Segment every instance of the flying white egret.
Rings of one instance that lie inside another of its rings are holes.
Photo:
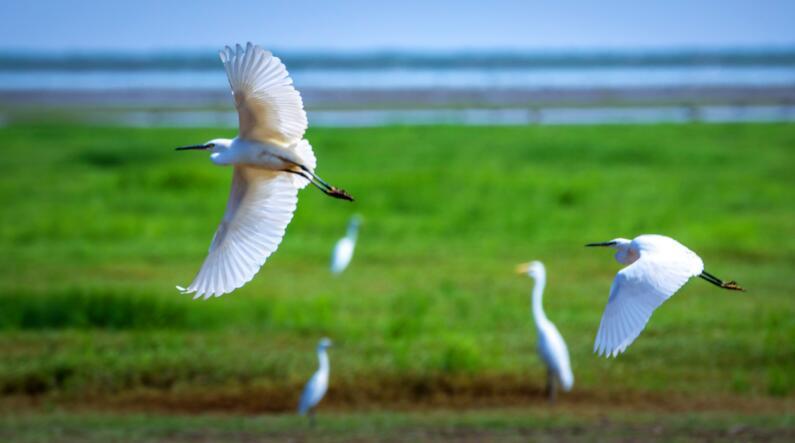
[[[321,400],[327,391],[330,367],[327,353],[327,349],[332,346],[331,340],[327,338],[322,338],[317,345],[316,350],[319,366],[317,370],[312,376],[305,386],[298,407],[298,413],[301,415],[309,414],[310,423],[314,423],[314,408]]]
[[[357,216],[352,216],[348,224],[346,235],[337,242],[333,251],[331,260],[330,269],[333,274],[339,274],[345,270],[352,259],[357,239],[360,222],[360,218]]]
[[[226,211],[211,243],[208,256],[192,283],[187,288],[177,287],[184,293],[196,293],[194,298],[216,296],[230,292],[251,280],[272,253],[277,249],[296,208],[298,190],[311,183],[327,195],[353,201],[352,197],[346,192],[328,184],[314,173],[316,159],[309,142],[302,138],[308,125],[300,93],[292,86],[292,80],[280,59],[259,47],[249,43],[244,50],[239,44],[233,49],[227,46],[220,54],[231,88],[239,118],[239,135],[233,139],[214,139],[202,144],[177,148],[177,150],[203,150],[212,152],[209,159],[218,166],[233,165],[232,185]]]
[[[555,325],[545,315],[542,304],[543,291],[546,283],[546,274],[544,266],[539,260],[517,265],[517,273],[530,276],[536,281],[532,293],[532,313],[536,326],[538,338],[538,352],[547,369],[547,394],[550,401],[554,402],[556,395],[556,381],[566,393],[573,387],[574,380],[568,350],[565,342]]]
[[[622,264],[628,265],[617,274],[612,284],[609,297],[594,344],[594,352],[610,357],[623,352],[639,335],[644,328],[654,310],[681,288],[692,277],[698,276],[719,287],[732,290],[744,290],[733,281],[725,282],[705,271],[701,258],[682,244],[671,238],[660,235],[641,235],[632,240],[617,238],[608,242],[592,243],[585,245],[590,247],[599,246],[612,247],[616,249],[615,259]]]

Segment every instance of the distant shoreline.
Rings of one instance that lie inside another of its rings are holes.
[[[549,68],[623,67],[703,66],[795,66],[795,47],[775,47],[744,49],[731,48],[719,49],[602,50],[537,50],[419,51],[397,50],[365,51],[273,51],[292,69],[361,69],[420,68],[443,69],[480,68]],[[44,52],[0,51],[0,71],[37,70],[168,70],[221,70],[216,49],[189,51],[127,52]]]

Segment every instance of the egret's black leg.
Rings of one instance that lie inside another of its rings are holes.
[[[326,183],[322,181],[319,183],[312,179],[314,178],[307,175],[303,172],[294,170],[287,169],[283,171],[286,172],[298,175],[307,180],[314,186],[326,194],[332,197],[349,201],[353,201],[353,198],[345,191],[331,186]]]
[[[304,171],[309,174],[321,183],[326,186],[330,188],[334,188],[335,187],[326,182],[320,177],[317,175],[311,170],[305,166],[301,164],[295,164]]]
[[[555,377],[551,369],[547,369],[547,379],[546,392],[548,400],[550,404],[555,404],[556,398],[556,388]]]
[[[717,286],[721,286],[721,281],[710,274],[706,272],[702,272],[699,276],[701,278]]]
[[[704,270],[699,276],[700,277],[714,285],[715,285],[724,289],[744,291],[745,290],[741,287],[734,281],[725,282],[715,276],[711,274]]]
[[[346,191],[329,184],[304,165],[282,157],[278,157],[282,160],[294,165],[302,170],[304,172],[288,170],[288,171],[302,176],[311,182],[317,187],[320,188],[318,183],[326,188],[328,192],[324,191],[327,195],[337,198],[350,201],[354,201],[353,197]],[[317,183],[310,179],[306,174],[317,180]]]
[[[309,423],[310,428],[314,428],[315,426],[315,420],[314,409],[310,409],[308,413]]]
[[[316,187],[323,192],[327,194],[331,191],[330,190],[313,180],[312,177],[308,176],[302,172],[294,170],[287,169],[283,171],[286,172],[301,176],[303,178],[304,178],[309,181],[312,185]]]

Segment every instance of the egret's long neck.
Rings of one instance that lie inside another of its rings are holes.
[[[354,241],[357,239],[358,231],[358,224],[354,223],[352,223],[348,225],[346,236],[352,240]]]
[[[532,306],[533,316],[537,326],[548,320],[543,310],[542,301],[546,278],[544,274],[540,272],[540,275],[535,276],[535,282],[532,293]]]
[[[329,370],[329,363],[328,356],[325,350],[326,349],[319,349],[317,352],[318,359],[319,363],[319,370],[323,372],[328,372]]]

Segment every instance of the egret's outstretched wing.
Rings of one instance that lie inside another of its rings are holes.
[[[239,129],[241,138],[274,143],[286,147],[290,147],[302,138],[308,126],[307,118],[299,92],[293,87],[292,80],[281,60],[262,48],[248,43],[244,50],[239,44],[233,49],[227,46],[220,53],[233,93],[239,117]]]
[[[290,175],[237,166],[234,170],[231,192],[226,211],[212,241],[208,255],[193,282],[186,288],[178,288],[185,293],[196,293],[194,298],[216,296],[230,292],[251,280],[270,255],[276,250],[284,235],[286,227],[292,219],[297,203],[297,188]]]
[[[699,274],[704,269],[699,258],[684,248],[689,254],[673,254],[667,255],[643,252],[638,260],[618,272],[611,287],[609,299],[603,315],[594,345],[594,351],[600,355],[615,356],[624,351],[638,336],[644,328],[654,310],[684,285],[690,278]]]

